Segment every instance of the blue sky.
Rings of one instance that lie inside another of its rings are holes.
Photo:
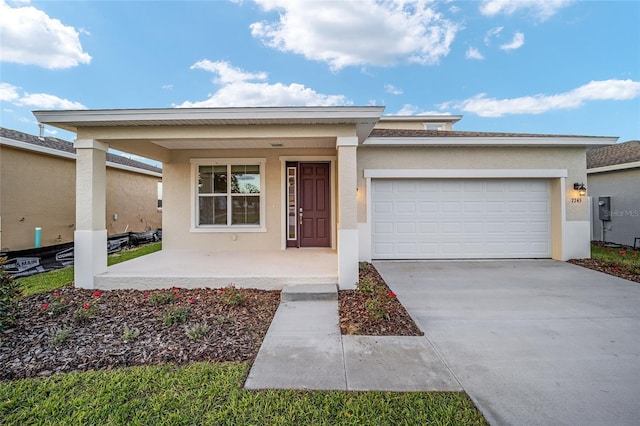
[[[36,134],[39,128],[30,110],[45,109],[161,108],[199,106],[352,105],[385,105],[385,114],[463,114],[456,130],[619,136],[621,141],[640,139],[640,1],[503,0],[473,1],[312,1],[290,0],[196,1],[54,1],[0,0],[0,78],[1,126]],[[47,127],[46,134],[72,140],[75,135]]]

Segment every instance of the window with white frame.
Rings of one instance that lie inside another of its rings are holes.
[[[195,178],[195,227],[200,228],[223,229],[251,228],[262,227],[264,220],[264,159],[233,159],[205,160],[192,160]]]

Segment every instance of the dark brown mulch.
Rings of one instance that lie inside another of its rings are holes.
[[[404,307],[397,299],[373,265],[361,262],[359,276],[361,281],[365,278],[370,278],[383,288],[385,294],[391,293],[392,297],[384,297],[385,319],[377,320],[367,311],[366,304],[370,297],[357,290],[339,290],[339,299],[340,326],[342,334],[351,335],[398,336],[420,336],[425,335],[417,326]]]
[[[229,305],[223,302],[217,290],[204,289],[193,290],[179,289],[151,292],[167,292],[176,300],[166,305],[151,305],[148,292],[129,290],[104,291],[95,299],[93,291],[66,287],[56,291],[60,296],[54,296],[52,292],[27,297],[20,301],[18,324],[16,328],[0,333],[0,380],[6,380],[47,375],[75,370],[106,369],[124,366],[170,363],[184,364],[196,361],[241,361],[253,359],[256,355],[280,301],[280,292],[249,289],[239,290],[245,295],[245,303],[241,306]],[[162,313],[166,308],[188,307],[189,311],[187,322],[168,326],[163,324]],[[83,321],[73,318],[74,312],[94,299],[99,309],[94,316]],[[197,341],[186,335],[186,327],[205,323],[210,329]],[[54,344],[51,340],[56,330],[69,329],[69,335],[62,343]],[[129,340],[123,339],[125,325],[131,330],[139,330],[139,337]],[[57,315],[51,313],[58,299],[67,307]],[[43,309],[45,303],[50,305]]]
[[[218,289],[179,289],[146,291],[124,290],[95,292],[71,287],[65,287],[54,291],[30,296],[20,300],[17,326],[0,334],[0,381],[50,375],[62,372],[108,369],[136,365],[154,365],[166,363],[185,364],[198,361],[247,361],[255,358],[280,301],[280,292],[249,289],[238,289],[244,296],[244,304],[239,306],[226,304]],[[366,310],[367,296],[358,291],[339,291],[340,323],[343,334],[417,336],[423,335],[396,297],[385,297],[385,319],[376,321]],[[188,317],[185,323],[164,325],[162,315],[166,309],[188,308]],[[372,265],[364,263],[359,276],[374,279],[388,294],[389,288]],[[195,340],[187,335],[186,328],[205,323],[209,328],[203,336]],[[95,314],[84,320],[73,317],[74,313],[92,304],[97,307]],[[172,301],[166,304],[154,305],[151,301],[159,294],[169,295]],[[68,330],[68,336],[60,342],[55,342],[55,334],[61,330]],[[125,339],[125,329],[140,334],[132,339]]]
[[[612,262],[595,259],[572,259],[567,262],[577,265],[628,280],[640,283],[640,272],[638,272],[638,268],[629,268],[628,266],[619,264]]]

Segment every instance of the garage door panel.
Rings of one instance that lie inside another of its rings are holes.
[[[445,213],[455,213],[459,212],[462,208],[462,203],[458,201],[445,201],[441,204],[442,208],[442,212]]]
[[[376,201],[373,205],[373,210],[374,212],[379,214],[384,213],[392,213],[393,211],[393,207],[394,205],[392,201]]]
[[[396,205],[396,212],[400,214],[407,213],[408,213],[412,214],[416,212],[416,202],[414,201],[404,201],[402,202],[397,202]]]
[[[413,239],[413,237],[416,232],[416,224],[413,222],[399,222],[401,223],[396,223],[395,227],[395,231],[398,235],[402,235],[409,234]]]
[[[378,222],[374,224],[374,233],[381,234],[386,234],[393,235],[394,225],[392,222]]]
[[[429,236],[433,236],[438,234],[438,224],[435,222],[420,222],[419,225],[419,232],[427,237]]]
[[[510,201],[507,203],[507,207],[506,211],[509,213],[527,213],[528,211],[527,205],[528,203],[524,201]]]
[[[373,179],[372,184],[373,258],[381,259],[462,258],[539,258],[550,257],[551,246],[550,205],[550,186],[547,180],[447,179],[405,179],[377,180]]]
[[[418,211],[421,213],[433,213],[438,212],[438,203],[434,201],[422,201],[424,202],[419,202],[419,207]]]
[[[549,212],[549,203],[545,201],[532,201],[530,202],[529,203],[529,210],[533,212],[540,212],[544,213]]]
[[[420,181],[418,188],[419,192],[438,192],[439,190],[439,186],[437,182],[432,182]]]

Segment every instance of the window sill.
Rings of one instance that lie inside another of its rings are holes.
[[[204,227],[190,228],[190,233],[264,233],[268,231],[265,227],[257,226],[238,226],[236,227]]]

